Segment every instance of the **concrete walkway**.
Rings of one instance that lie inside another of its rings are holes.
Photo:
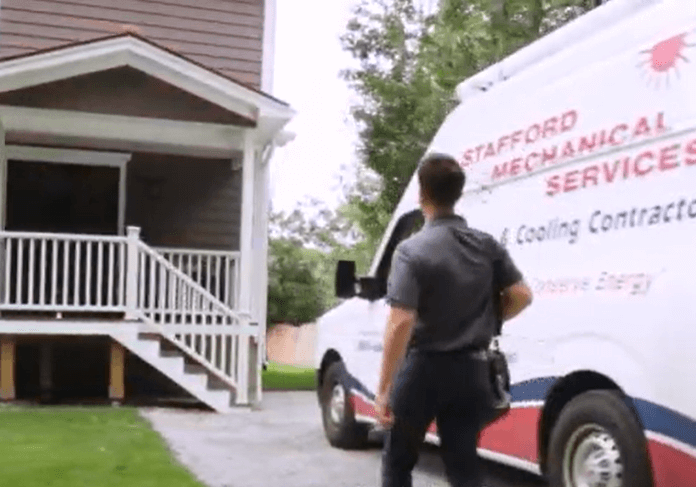
[[[226,415],[190,410],[156,409],[143,409],[142,414],[166,440],[178,459],[192,471],[199,479],[210,487],[370,487],[379,485],[380,450],[379,445],[364,451],[344,451],[330,447],[324,436],[316,395],[312,392],[274,392],[265,394],[261,411],[238,410]],[[425,447],[414,477],[414,487],[446,487],[442,465],[436,449]],[[536,487],[544,485],[529,477],[516,473],[504,472],[506,479],[500,480],[496,471],[490,481],[490,487]]]

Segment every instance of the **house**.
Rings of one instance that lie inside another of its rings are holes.
[[[118,0],[2,0],[0,14],[0,401],[109,399],[121,403],[133,397],[190,397],[220,412],[261,400],[260,369],[266,320],[268,164],[273,148],[292,139],[284,129],[295,113],[287,104],[270,95],[273,60],[275,0]]]

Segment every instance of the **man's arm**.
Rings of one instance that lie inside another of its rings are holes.
[[[515,264],[506,248],[494,240],[497,254],[496,259],[499,264],[499,284],[502,288],[500,305],[501,305],[501,313],[503,322],[512,319],[518,315],[531,304],[533,297],[532,291],[529,286],[525,283],[522,274]]]
[[[502,312],[502,317],[503,321],[509,320],[520,314],[520,313],[532,303],[533,299],[532,291],[524,281],[520,281],[503,290],[501,302]]]
[[[416,276],[415,263],[408,253],[400,245],[395,251],[390,271],[386,298],[391,307],[385,331],[381,371],[378,393],[385,395],[390,393],[394,377],[404,357],[412,331],[416,321],[418,302],[419,288]]]
[[[416,310],[398,307],[391,307],[384,337],[384,344],[378,393],[386,396],[390,394],[393,384],[393,379],[403,360],[416,318]]]

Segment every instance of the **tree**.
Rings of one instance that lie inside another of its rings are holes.
[[[454,95],[457,84],[515,51],[594,7],[595,0],[441,0],[436,13],[425,12],[412,0],[363,0],[354,10],[354,15],[341,39],[344,49],[351,53],[359,65],[342,73],[344,78],[360,97],[360,104],[352,108],[352,115],[359,128],[358,158],[364,172],[377,176],[377,182],[369,181],[373,190],[368,195],[360,186],[365,180],[358,179],[358,186],[349,192],[348,206],[349,214],[370,243],[370,247],[376,247],[417,165],[447,114],[457,105]]]
[[[342,38],[343,45],[360,64],[359,68],[347,70],[342,75],[361,98],[361,104],[352,108],[352,115],[358,125],[360,138],[358,155],[364,168],[357,185],[366,184],[375,190],[369,197],[362,188],[357,187],[349,195],[348,203],[361,230],[369,241],[379,241],[399,198],[407,186],[417,162],[424,152],[435,128],[442,120],[430,110],[423,110],[430,95],[429,81],[420,68],[418,61],[420,45],[426,25],[426,14],[416,6],[413,0],[364,0],[355,8],[355,17],[348,24],[346,33]],[[368,178],[373,174],[378,176],[377,185]]]
[[[290,213],[271,211],[269,225],[270,242],[268,258],[272,261],[278,255],[292,254],[292,262],[282,259],[276,262],[283,262],[283,271],[279,268],[269,266],[269,308],[276,305],[270,303],[270,295],[279,296],[283,295],[281,288],[289,282],[295,282],[297,274],[307,278],[305,274],[296,271],[300,269],[310,269],[313,276],[319,283],[318,292],[322,313],[335,306],[339,302],[334,293],[336,265],[338,260],[353,260],[357,262],[358,272],[363,273],[367,271],[373,251],[369,249],[364,236],[356,227],[352,214],[356,212],[348,202],[336,210],[330,209],[324,204],[314,199],[308,199],[302,202]],[[287,295],[286,299],[295,299]],[[291,243],[295,248],[289,249]],[[292,266],[296,267],[291,271]]]
[[[307,249],[303,249],[298,242],[286,239],[272,239],[269,243],[268,321],[272,324],[283,323],[289,323],[296,326],[314,321],[324,310],[325,305],[323,299],[321,279],[313,271],[311,259],[307,256]]]

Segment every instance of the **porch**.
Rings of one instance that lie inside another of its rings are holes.
[[[0,62],[0,242],[0,400],[15,398],[17,342],[28,336],[104,336],[110,338],[110,398],[122,401],[125,389],[123,364],[126,353],[134,354],[216,411],[261,400],[260,374],[266,317],[266,261],[268,158],[292,112],[288,107],[134,36],[126,35]]]

